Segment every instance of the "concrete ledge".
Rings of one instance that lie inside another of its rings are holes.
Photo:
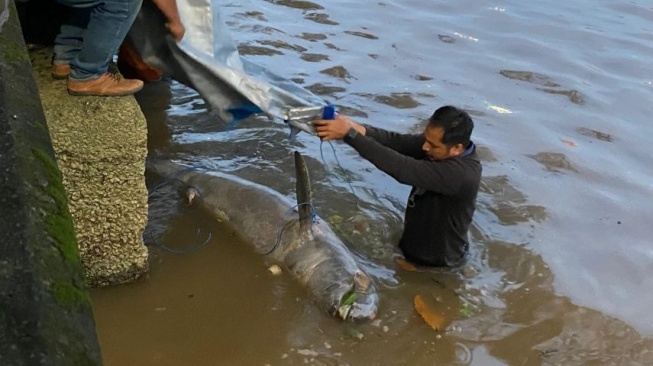
[[[33,78],[15,7],[13,1],[0,1],[0,234],[0,323],[0,365],[102,365],[91,306],[75,240],[75,234],[60,173],[57,167],[45,119]]]
[[[109,285],[133,281],[148,270],[148,251],[143,242],[142,234],[147,221],[147,191],[144,178],[145,162],[147,154],[147,123],[134,97],[90,97],[70,96],[67,92],[65,80],[54,80],[51,76],[51,49],[30,52],[36,82],[39,90],[58,164],[63,174],[63,181],[68,195],[71,213],[75,224],[81,259],[86,271],[88,281],[91,286]]]

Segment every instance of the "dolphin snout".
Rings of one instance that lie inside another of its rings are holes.
[[[363,294],[353,303],[349,311],[348,318],[357,321],[369,321],[375,319],[377,314],[378,306],[378,295],[374,292],[370,293]]]
[[[344,320],[350,319],[358,321],[365,321],[372,320],[376,317],[378,305],[378,296],[375,288],[370,278],[363,272],[359,270],[354,273],[350,289],[342,295],[335,309],[335,315]]]

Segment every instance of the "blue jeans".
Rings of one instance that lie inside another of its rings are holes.
[[[70,64],[70,78],[77,81],[93,80],[103,75],[107,72],[109,64],[118,50],[140,9],[143,0],[56,0],[61,4],[70,7],[69,19],[62,24],[60,31],[55,40],[53,64]]]

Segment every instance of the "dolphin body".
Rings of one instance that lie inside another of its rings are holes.
[[[310,184],[306,165],[300,153],[295,151],[295,164],[297,176],[297,206],[279,193],[265,186],[250,182],[235,176],[218,172],[193,169],[167,161],[156,161],[151,166],[164,177],[174,177],[188,185],[192,195],[200,194],[202,206],[218,219],[227,222],[235,228],[245,240],[253,245],[254,249],[285,269],[308,291],[317,303],[335,317],[362,321],[374,319],[378,309],[378,295],[373,281],[359,266],[354,256],[324,220],[319,219],[312,209]],[[289,221],[286,217],[296,206],[298,217]]]

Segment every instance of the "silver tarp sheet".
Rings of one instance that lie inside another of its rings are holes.
[[[244,118],[252,114],[260,113],[289,122],[295,119],[295,127],[311,132],[304,122],[321,116],[321,110],[326,104],[323,100],[291,81],[283,78],[256,64],[241,57],[235,43],[220,16],[218,0],[176,0],[181,19],[186,31],[183,39],[178,43],[174,41],[165,27],[165,18],[149,0],[145,2],[127,37],[140,53],[143,60],[149,64],[163,69],[166,74],[198,91],[202,98],[216,110],[224,121],[231,122]]]

